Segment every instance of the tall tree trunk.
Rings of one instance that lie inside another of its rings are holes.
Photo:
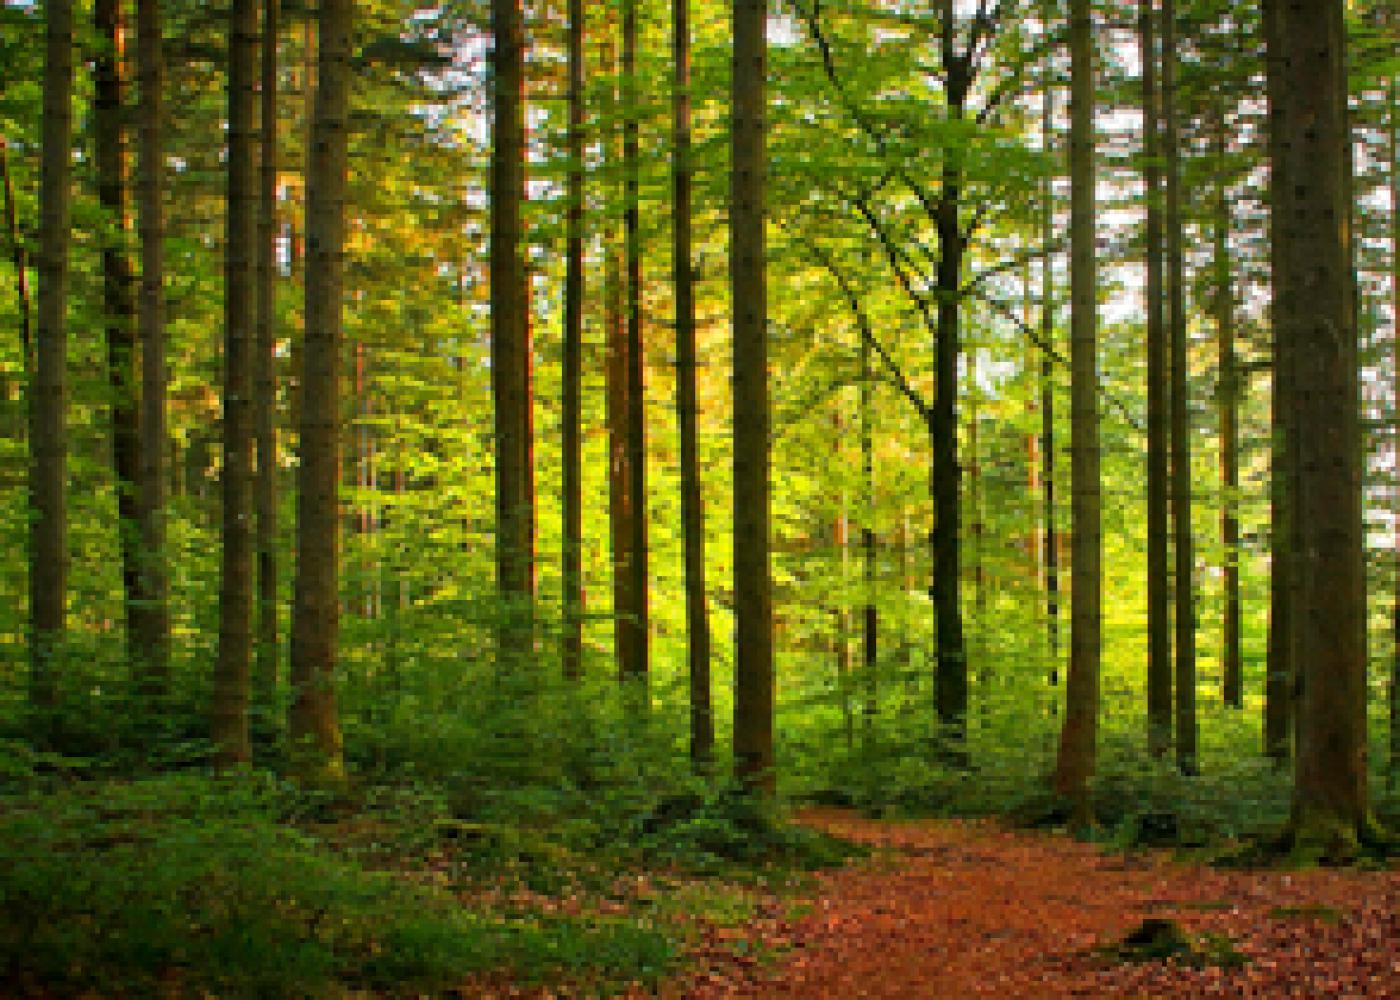
[[[1188,388],[1189,364],[1182,242],[1184,221],[1181,213],[1176,74],[1177,21],[1174,0],[1162,0],[1162,110],[1166,181],[1166,287],[1170,357],[1170,413],[1172,513],[1175,563],[1175,661],[1176,757],[1178,768],[1187,775],[1198,771],[1196,700],[1194,561],[1191,519],[1192,485]]]
[[[31,612],[30,656],[31,664],[30,691],[41,741],[53,739],[51,712],[58,706],[58,672],[65,636],[67,567],[66,482],[66,384],[67,304],[71,199],[73,47],[74,28],[72,0],[47,0],[43,93],[37,336],[35,371],[30,396],[30,433],[31,465],[29,489],[30,525],[29,575]]]
[[[935,347],[935,394],[929,417],[934,517],[932,536],[933,579],[931,596],[935,615],[937,665],[935,695],[942,750],[954,763],[965,763],[968,702],[968,663],[961,604],[960,543],[961,524],[960,493],[962,476],[957,447],[958,421],[957,392],[959,359],[961,354],[960,301],[965,241],[959,214],[963,176],[957,149],[945,149],[941,187],[935,220],[939,246],[937,270],[937,331]],[[942,42],[950,118],[961,121],[972,80],[970,51],[965,58],[956,55],[953,34],[954,14],[952,0],[945,0]]]
[[[1043,519],[1044,523],[1043,556],[1045,570],[1047,633],[1050,659],[1049,682],[1052,688],[1059,684],[1059,589],[1059,545],[1055,504],[1056,486],[1055,406],[1053,360],[1048,349],[1055,339],[1055,296],[1052,246],[1054,242],[1054,195],[1052,179],[1047,176],[1042,189],[1043,206],[1041,239],[1043,250],[1041,277],[1041,334],[1046,349],[1041,353],[1040,380],[1041,439],[1040,444]],[[1052,149],[1054,112],[1053,89],[1048,79],[1044,84],[1042,118],[1043,149]]]
[[[673,93],[673,254],[677,359],[677,404],[680,439],[681,508],[684,561],[689,674],[691,757],[697,768],[704,768],[713,757],[714,733],[710,669],[710,634],[706,594],[704,517],[699,464],[696,337],[695,277],[692,248],[691,83],[689,0],[672,0],[674,80]]]
[[[1094,119],[1095,79],[1090,0],[1070,0],[1071,107],[1070,171],[1071,179],[1071,422],[1072,509],[1071,644],[1065,720],[1061,735],[1054,784],[1056,792],[1071,803],[1079,823],[1091,818],[1090,782],[1095,768],[1099,703],[1101,608],[1100,561],[1101,557],[1096,294]]]
[[[32,319],[32,306],[28,280],[28,257],[19,230],[11,176],[9,171],[8,148],[5,138],[0,135],[0,186],[3,190],[6,239],[10,246],[11,258],[16,277],[15,293],[20,315],[20,342],[23,374],[27,385],[34,372]]]
[[[354,0],[321,0],[318,37],[319,49],[307,186],[305,317],[300,434],[300,460],[297,471],[297,552],[290,653],[292,700],[289,727],[299,770],[310,777],[339,782],[343,775],[342,743],[335,702],[334,677],[337,659],[339,612],[338,515],[340,381],[347,149]]]
[[[629,656],[627,645],[633,633],[625,620],[631,609],[633,519],[636,515],[632,503],[630,464],[631,456],[627,438],[628,398],[628,348],[625,313],[625,263],[619,249],[618,228],[614,219],[606,223],[604,292],[605,358],[605,398],[609,456],[609,519],[613,581],[614,651],[619,680],[626,679]],[[620,154],[618,130],[614,125],[604,144],[606,157],[611,164],[619,163]],[[607,62],[615,72],[618,68],[617,50],[612,39],[612,26],[608,25]],[[616,122],[620,104],[620,93],[615,87],[608,96],[613,114],[607,117]]]
[[[103,286],[103,314],[108,382],[112,456],[117,505],[117,529],[121,558],[128,662],[134,664],[138,655],[136,617],[142,600],[139,564],[139,517],[137,483],[140,463],[135,359],[137,327],[134,278],[130,254],[128,173],[125,137],[125,28],[118,0],[98,0],[94,5],[94,24],[99,41],[94,77],[93,126],[99,202],[103,212],[100,234]]]
[[[1241,708],[1243,704],[1243,670],[1241,650],[1240,535],[1238,512],[1239,474],[1238,409],[1241,386],[1235,339],[1235,306],[1229,240],[1231,225],[1230,191],[1226,180],[1227,124],[1222,104],[1216,137],[1219,181],[1215,238],[1215,286],[1219,343],[1219,375],[1218,398],[1222,495],[1221,502],[1221,521],[1223,548],[1223,601],[1222,698],[1227,707]]]
[[[1168,558],[1168,353],[1164,318],[1161,138],[1157,70],[1160,58],[1156,42],[1156,12],[1153,0],[1142,0],[1140,21],[1143,72],[1144,174],[1146,209],[1146,281],[1148,436],[1147,475],[1147,523],[1148,659],[1147,668],[1148,722],[1148,748],[1153,756],[1163,756],[1171,743],[1173,722],[1173,694],[1170,592]]]
[[[834,639],[836,679],[842,717],[844,745],[849,752],[855,745],[855,722],[852,695],[852,660],[850,644],[851,618],[849,597],[850,583],[850,525],[848,495],[843,486],[839,494],[837,519],[834,524],[834,539],[839,561],[839,575],[836,581],[837,605],[833,612],[835,631]],[[843,440],[843,421],[839,411],[834,419],[836,442]]]
[[[1273,381],[1271,411],[1271,522],[1270,599],[1264,717],[1264,748],[1266,755],[1280,765],[1289,758],[1293,715],[1294,653],[1292,643],[1295,538],[1293,510],[1295,486],[1294,437],[1292,430],[1293,367],[1291,342],[1283,335],[1284,321],[1281,297],[1287,228],[1284,224],[1291,195],[1288,160],[1284,155],[1284,112],[1289,70],[1284,63],[1279,38],[1279,8],[1284,0],[1264,0],[1262,14],[1266,49],[1266,83],[1269,108],[1271,280],[1271,324],[1273,328]]]
[[[493,65],[493,123],[490,200],[491,366],[495,412],[496,459],[497,579],[506,618],[499,641],[502,660],[522,664],[527,661],[531,646],[530,605],[532,599],[531,528],[534,519],[529,480],[528,308],[523,258],[522,206],[525,198],[524,67],[524,30],[521,0],[492,0]]]
[[[1284,90],[1281,152],[1291,190],[1286,217],[1280,292],[1280,334],[1307,366],[1297,368],[1297,390],[1292,399],[1298,459],[1296,505],[1299,546],[1294,554],[1299,600],[1293,620],[1293,642],[1300,674],[1291,832],[1300,850],[1349,855],[1372,825],[1367,801],[1365,616],[1358,361],[1348,233],[1337,223],[1347,218],[1349,185],[1345,60],[1346,38],[1341,0],[1309,4],[1280,4],[1276,7],[1278,52],[1292,79]]]
[[[774,688],[770,543],[770,419],[768,381],[765,213],[765,151],[766,3],[762,0],[735,0],[732,16],[733,60],[732,95],[731,240],[730,273],[734,351],[734,586],[736,622],[734,749],[736,777],[747,786],[769,793],[775,789],[773,730]]]
[[[167,368],[165,354],[164,250],[163,53],[160,0],[137,0],[137,73],[140,92],[138,114],[138,169],[136,187],[141,264],[139,315],[141,353],[140,482],[140,543],[143,603],[138,609],[136,633],[137,668],[143,695],[157,700],[167,689],[169,670],[169,584],[165,538],[167,420],[166,415]]]
[[[627,489],[632,512],[629,606],[622,622],[627,637],[621,669],[624,680],[638,681],[643,687],[641,704],[645,704],[644,688],[647,680],[649,653],[648,547],[646,481],[645,417],[640,206],[640,159],[637,72],[637,0],[623,0],[622,84],[623,90],[624,235],[627,297],[626,310],[627,366],[626,439],[629,456]]]
[[[275,414],[276,390],[276,279],[275,258],[278,151],[278,94],[279,0],[263,0],[260,99],[260,152],[256,313],[256,349],[254,369],[254,426],[257,454],[257,477],[255,483],[257,589],[257,629],[254,694],[258,729],[269,736],[273,730],[277,683],[278,647],[277,487],[278,461]]]
[[[1393,371],[1392,395],[1397,412],[1396,418],[1394,454],[1397,462],[1396,475],[1400,477],[1400,81],[1392,78],[1389,90],[1389,151],[1391,223],[1391,263]],[[1393,646],[1390,673],[1389,696],[1389,747],[1388,778],[1392,788],[1400,777],[1400,481],[1395,487],[1396,536],[1395,541],[1395,596],[1393,614]]]
[[[582,676],[582,618],[583,614],[581,404],[583,316],[585,280],[583,251],[584,173],[584,47],[585,29],[583,0],[568,0],[568,170],[565,297],[563,347],[562,430],[563,523],[561,572],[564,625],[562,646],[563,676],[576,680]]]
[[[251,757],[249,729],[249,667],[252,649],[252,461],[253,457],[252,370],[254,348],[257,193],[255,150],[255,126],[258,8],[255,0],[233,0],[229,13],[227,209],[225,266],[222,504],[219,647],[214,680],[212,731],[217,763],[225,766],[249,761]]]
[[[862,600],[863,608],[863,652],[862,675],[864,694],[864,741],[867,751],[873,748],[875,722],[878,711],[878,609],[876,601],[876,537],[874,523],[877,499],[875,463],[873,441],[873,373],[869,338],[862,336],[860,345],[861,373],[859,396],[862,465],[864,490],[862,538],[863,572]]]

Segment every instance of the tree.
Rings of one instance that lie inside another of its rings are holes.
[[[528,454],[530,430],[526,284],[522,251],[521,207],[525,197],[524,68],[524,24],[520,0],[492,0],[493,116],[490,197],[491,367],[495,403],[497,555],[497,584],[505,605],[507,623],[501,634],[501,656],[523,661],[529,650],[531,630],[527,622],[532,595],[531,550],[532,510]]]
[[[1184,222],[1181,209],[1181,176],[1177,100],[1177,20],[1175,0],[1162,0],[1162,113],[1165,174],[1166,289],[1169,353],[1171,503],[1175,577],[1175,658],[1176,760],[1181,773],[1194,774],[1198,769],[1197,751],[1194,569],[1191,517],[1192,487],[1188,385],[1188,351],[1182,242]]]
[[[137,653],[137,609],[143,600],[139,568],[137,479],[139,473],[138,400],[136,390],[136,306],[129,240],[129,196],[125,134],[125,35],[119,0],[97,0],[92,11],[100,46],[96,57],[93,111],[95,162],[98,178],[98,199],[104,214],[100,231],[103,284],[103,313],[107,360],[112,459],[117,498],[118,523],[129,659],[135,661]]]
[[[1148,550],[1146,567],[1148,598],[1148,651],[1147,682],[1149,751],[1155,756],[1164,754],[1171,742],[1173,720],[1169,574],[1168,569],[1168,363],[1162,275],[1163,252],[1160,146],[1160,115],[1156,77],[1159,58],[1156,42],[1157,15],[1153,0],[1143,0],[1141,18],[1142,77],[1144,134],[1144,178],[1146,209],[1146,293],[1148,430],[1147,509]]]
[[[29,483],[30,531],[29,572],[31,619],[31,700],[38,713],[41,739],[52,740],[49,716],[58,704],[58,671],[65,639],[68,559],[65,486],[67,475],[66,377],[67,309],[72,158],[73,10],[71,0],[46,0],[42,141],[36,365],[31,393],[31,463]]]
[[[257,0],[232,0],[229,15],[228,78],[228,130],[224,326],[223,446],[219,648],[214,680],[212,732],[218,762],[227,765],[247,762],[251,757],[248,711],[250,662],[252,650],[252,480],[253,476],[252,371],[254,344],[257,199],[255,110],[256,104]]]
[[[1236,346],[1236,315],[1232,263],[1229,243],[1232,221],[1230,186],[1226,178],[1227,122],[1223,102],[1217,114],[1215,144],[1219,174],[1214,227],[1214,286],[1219,357],[1217,404],[1219,415],[1222,494],[1220,515],[1224,551],[1223,582],[1224,597],[1222,665],[1222,698],[1227,707],[1243,707],[1243,668],[1241,648],[1240,534],[1238,507],[1239,475],[1239,437],[1238,412],[1241,389],[1241,377]]]
[[[765,215],[765,145],[766,3],[762,0],[735,0],[732,16],[733,55],[730,208],[730,276],[734,362],[734,497],[733,520],[736,637],[734,739],[735,776],[747,786],[771,793],[774,788],[772,583],[770,559],[770,467]]]
[[[276,252],[278,144],[278,82],[279,0],[263,0],[260,81],[260,149],[257,236],[255,351],[253,370],[253,421],[256,445],[255,509],[256,513],[257,627],[254,692],[260,727],[266,731],[272,722],[277,683],[278,643],[277,476],[278,464],[275,410],[277,386],[275,364],[276,340]]]
[[[1079,822],[1088,822],[1092,813],[1088,787],[1095,765],[1098,722],[1101,615],[1100,562],[1101,557],[1097,349],[1097,284],[1096,280],[1094,126],[1095,84],[1090,0],[1070,0],[1071,105],[1070,164],[1071,187],[1071,459],[1072,493],[1071,639],[1065,720],[1061,735],[1054,782],[1056,793],[1070,802]]]
[[[334,690],[339,625],[338,498],[340,393],[339,376],[342,318],[348,115],[354,0],[322,0],[318,19],[319,51],[307,183],[305,315],[297,504],[297,559],[291,639],[291,682],[293,693],[289,728],[300,770],[309,776],[339,781],[343,774],[342,747]]]
[[[1290,831],[1298,849],[1347,856],[1373,831],[1367,796],[1365,702],[1365,612],[1357,346],[1348,232],[1338,224],[1348,214],[1349,169],[1343,4],[1338,0],[1311,4],[1274,4],[1275,30],[1271,37],[1289,77],[1281,92],[1279,155],[1290,187],[1281,226],[1277,334],[1295,358],[1308,357],[1308,365],[1296,367],[1291,429],[1296,440],[1296,531],[1300,544],[1292,553],[1299,601],[1292,617],[1291,639],[1298,678],[1294,785]]]
[[[704,528],[697,425],[695,276],[691,240],[692,180],[691,151],[691,80],[689,0],[672,0],[673,93],[673,155],[672,166],[676,357],[676,400],[680,436],[681,512],[684,560],[690,710],[691,758],[696,767],[703,768],[713,755],[714,733],[710,670],[710,636],[706,592]]]
[[[564,628],[562,647],[563,674],[571,680],[582,676],[582,616],[583,612],[581,402],[583,322],[585,279],[583,250],[584,172],[584,47],[585,29],[583,0],[569,0],[568,75],[568,166],[566,272],[563,345],[562,432],[563,497],[562,502],[562,573]]]

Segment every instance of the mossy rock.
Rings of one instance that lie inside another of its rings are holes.
[[[1194,967],[1210,967],[1233,968],[1245,964],[1247,958],[1235,948],[1233,942],[1223,935],[1209,934],[1196,938],[1189,934],[1175,921],[1163,918],[1148,918],[1118,943],[1099,949],[1108,958],[1119,963],[1173,962]]]

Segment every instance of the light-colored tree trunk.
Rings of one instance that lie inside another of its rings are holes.
[[[773,729],[774,688],[770,538],[770,425],[765,262],[766,3],[762,0],[735,0],[732,16],[733,46],[730,227],[730,275],[734,352],[734,584],[736,627],[734,750],[736,777],[746,786],[769,793],[775,789]]]
[[[1057,793],[1071,803],[1077,822],[1087,823],[1091,817],[1090,782],[1095,769],[1098,724],[1101,633],[1101,553],[1096,274],[1094,126],[1095,76],[1090,0],[1071,0],[1069,34],[1071,61],[1071,126],[1070,149],[1071,203],[1071,455],[1072,497],[1071,639],[1065,715],[1053,785]]]
[[[691,757],[697,768],[704,768],[714,755],[714,731],[710,669],[710,634],[706,590],[704,516],[699,465],[695,280],[692,246],[691,79],[689,0],[672,0],[674,82],[673,87],[673,253],[677,363],[677,404],[680,440],[681,510],[683,540],[689,677]]]
[[[343,781],[342,743],[334,690],[339,628],[339,432],[345,215],[353,0],[322,0],[318,20],[318,54],[307,190],[305,313],[299,463],[297,473],[297,563],[294,586],[290,673],[293,698],[289,726],[297,770],[310,779]]]

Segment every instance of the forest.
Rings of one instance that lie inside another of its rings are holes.
[[[1395,0],[447,0],[2,0],[0,21],[0,995],[22,997],[1400,997],[1400,28]]]

